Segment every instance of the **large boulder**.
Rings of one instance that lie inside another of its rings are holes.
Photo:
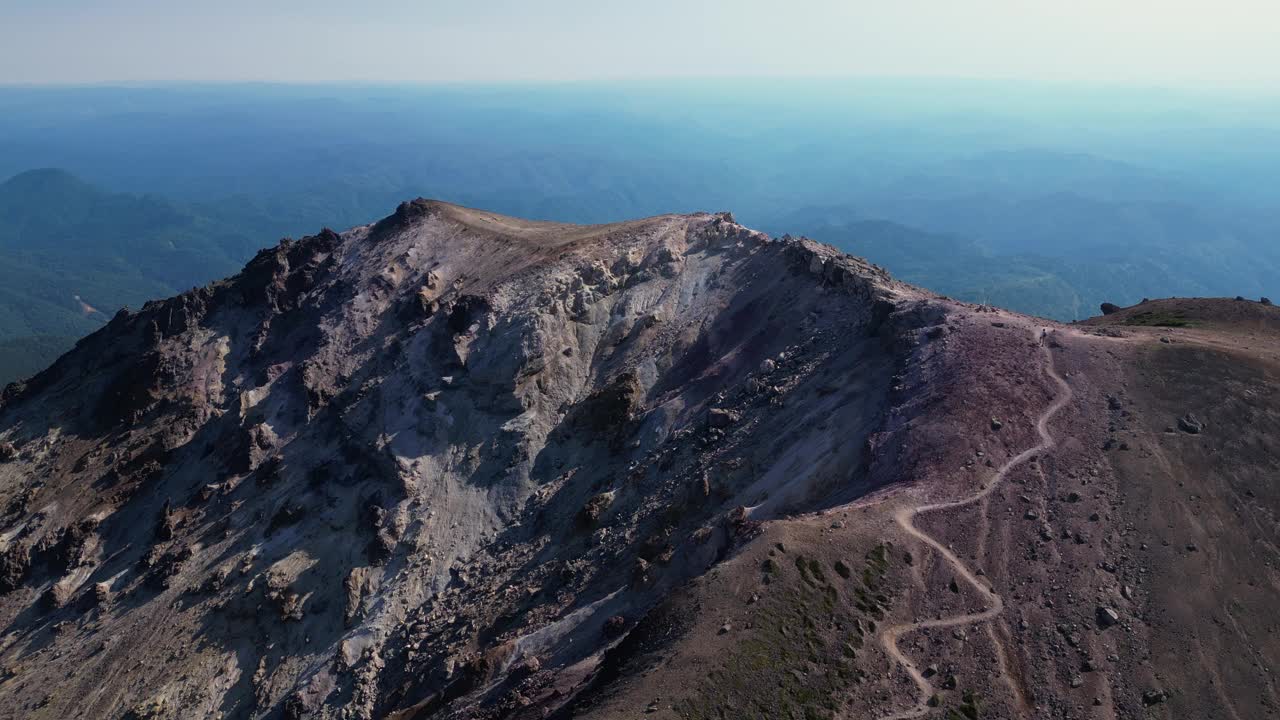
[[[1120,621],[1120,617],[1117,611],[1109,607],[1102,606],[1098,608],[1096,613],[1098,625],[1103,628],[1111,627]]]
[[[1189,413],[1178,419],[1178,427],[1183,431],[1190,434],[1200,434],[1204,429],[1204,423],[1197,418],[1193,414]]]

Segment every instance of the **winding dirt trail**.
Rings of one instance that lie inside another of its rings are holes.
[[[980,623],[993,619],[1004,610],[1003,598],[979,579],[971,569],[942,543],[915,527],[913,521],[916,516],[925,513],[962,507],[981,501],[992,493],[1012,470],[1032,457],[1055,447],[1056,440],[1049,431],[1049,423],[1056,414],[1071,401],[1073,394],[1068,384],[1056,372],[1050,348],[1045,345],[1042,350],[1046,360],[1045,372],[1058,384],[1061,391],[1037,421],[1037,430],[1042,442],[1007,461],[983,488],[974,495],[958,500],[904,508],[895,514],[895,520],[909,534],[938,552],[953,568],[957,574],[974,587],[990,602],[989,606],[985,611],[925,621],[890,626],[881,634],[881,642],[889,656],[904,667],[920,691],[920,700],[910,709],[882,716],[878,720],[910,720],[924,716],[929,712],[928,701],[935,692],[935,688],[916,665],[898,647],[898,640],[902,635],[924,629],[953,627]]]

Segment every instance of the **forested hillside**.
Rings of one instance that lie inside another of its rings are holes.
[[[236,271],[256,246],[273,241],[255,234],[250,223],[210,217],[193,208],[158,197],[106,192],[59,170],[36,170],[17,175],[0,185],[0,383],[33,373],[71,346],[75,339],[99,327],[122,306],[137,307],[148,300],[166,297]]]

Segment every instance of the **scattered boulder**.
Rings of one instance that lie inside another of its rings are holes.
[[[49,610],[55,610],[66,606],[73,593],[74,588],[70,583],[62,582],[57,582],[48,588],[41,598],[41,603],[44,609]]]
[[[282,619],[296,621],[301,620],[304,614],[304,608],[305,598],[295,590],[289,588],[279,593],[274,599],[276,602]]]
[[[618,434],[632,418],[639,408],[643,398],[643,391],[638,375],[633,371],[628,371],[621,374],[607,385],[594,393],[581,403],[574,417],[573,425],[598,436],[606,436]]]
[[[1003,422],[996,418],[994,416],[991,420],[991,427],[993,431],[999,431],[1003,426]]]
[[[722,429],[729,427],[740,420],[740,414],[734,411],[720,408],[714,408],[709,411],[708,418],[708,425],[713,428]]]
[[[153,699],[138,703],[123,716],[122,720],[158,720],[167,716],[168,708],[167,702],[163,699]]]
[[[624,617],[620,615],[616,615],[607,619],[603,627],[603,632],[606,637],[611,639],[619,637],[625,632],[626,626],[626,621]]]
[[[407,307],[406,314],[413,318],[426,320],[433,317],[439,308],[439,304],[435,297],[435,293],[427,287],[423,287],[418,290]]]
[[[1117,611],[1109,607],[1101,606],[1097,608],[1096,614],[1098,625],[1104,628],[1113,626],[1119,622],[1120,617]]]
[[[1199,421],[1193,414],[1189,413],[1178,419],[1178,428],[1189,434],[1199,434],[1203,431],[1205,426],[1203,422]]]
[[[1145,706],[1152,706],[1162,703],[1167,697],[1167,693],[1161,690],[1148,690],[1143,693],[1142,697],[1142,701]]]
[[[1113,303],[1105,302],[1101,304],[1100,308],[1103,315],[1111,315],[1123,309]]]
[[[272,570],[266,574],[264,591],[266,598],[273,603],[281,619],[287,621],[297,621],[302,619],[304,615],[304,607],[307,597],[297,591],[293,586],[287,574],[277,570]]]
[[[518,670],[519,674],[527,677],[538,673],[542,668],[542,661],[536,656],[530,656],[522,664],[518,666]]]
[[[1270,306],[1273,304],[1271,298],[1265,297],[1260,298],[1260,303],[1266,306]]]
[[[14,461],[18,456],[18,451],[14,444],[10,442],[0,442],[0,463]]]
[[[580,527],[585,529],[594,528],[614,501],[615,495],[614,491],[608,491],[593,496],[579,512],[577,516],[577,522]]]
[[[96,518],[90,517],[56,531],[45,538],[37,550],[49,564],[49,568],[54,574],[61,575],[74,568],[91,563],[99,541],[95,533],[99,523]]]
[[[170,587],[174,578],[180,573],[185,562],[194,556],[194,551],[188,546],[182,545],[164,554],[159,546],[154,546],[143,559],[143,564],[151,570],[147,577],[148,585],[158,590],[164,590]]]
[[[110,604],[112,597],[110,582],[99,582],[94,585],[92,597],[95,604],[100,607]]]

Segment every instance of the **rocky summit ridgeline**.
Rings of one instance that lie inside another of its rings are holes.
[[[896,307],[921,295],[892,281],[879,269],[806,240],[773,240],[737,225],[727,214],[671,216],[593,228],[526,222],[420,199],[378,223],[339,234],[329,231],[262,251],[234,278],[120,315],[42,374],[5,390],[0,408],[0,507],[4,508],[1,617],[6,626],[2,713],[97,717],[167,712],[177,717],[307,716],[380,717],[397,708],[439,709],[502,702],[515,687],[552,688],[618,641],[663,595],[733,551],[759,520],[818,507],[869,488],[865,450],[881,421],[896,362],[890,329]]]
[[[1158,711],[1198,717],[1215,692],[1228,693],[1236,718],[1276,709],[1274,690],[1255,675],[1277,661],[1274,622],[1258,609],[1274,598],[1274,546],[1251,544],[1278,503],[1263,478],[1277,403],[1257,324],[1219,330],[1207,319],[1177,332],[1125,325],[1120,311],[1103,327],[1067,327],[942,298],[894,281],[882,269],[805,239],[772,239],[719,214],[672,215],[596,227],[525,221],[421,199],[372,225],[290,241],[260,253],[236,277],[119,315],[43,372],[0,396],[0,718],[657,718],[1018,717],[1132,717]],[[1235,568],[1169,611],[1154,603],[1224,548],[1267,567],[1268,580],[1239,587]],[[1212,387],[1168,398],[1246,326],[1252,366],[1210,374],[1245,405],[1211,403]],[[1251,440],[1233,464],[1205,464],[1238,424]],[[1189,635],[1178,619],[1224,607],[1223,621]],[[1197,467],[1200,485],[1186,502],[1171,477]],[[1190,642],[1212,675],[1176,662]],[[1164,430],[1187,413],[1199,418],[1201,433]],[[1169,522],[1188,501],[1206,525]],[[1226,521],[1247,509],[1254,524]]]

